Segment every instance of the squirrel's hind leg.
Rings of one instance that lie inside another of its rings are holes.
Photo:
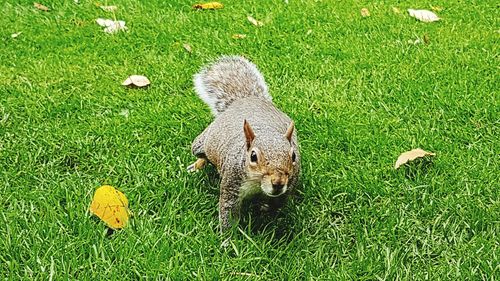
[[[194,155],[199,158],[193,163],[186,168],[190,172],[194,172],[204,168],[208,160],[207,159],[205,154],[204,147],[205,136],[206,130],[196,137],[192,144],[191,148],[193,155]]]

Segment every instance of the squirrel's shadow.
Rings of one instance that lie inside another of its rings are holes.
[[[282,202],[282,206],[271,206],[271,210],[263,211],[261,208],[262,197],[257,197],[245,201],[242,206],[238,225],[244,232],[258,235],[271,236],[274,241],[288,242],[292,240],[295,235],[296,226],[294,228],[293,210],[289,204],[300,202],[303,197],[297,192],[293,192]],[[213,165],[207,165],[204,170],[206,175],[205,178],[209,187],[208,192],[217,197],[219,197],[220,177],[216,169]],[[299,189],[302,185],[300,181],[297,185]]]
[[[294,227],[293,210],[290,206],[291,201],[296,201],[289,198],[281,208],[267,211],[261,210],[259,199],[249,200],[242,209],[240,218],[239,225],[246,233],[250,233],[254,235],[260,235],[272,237],[275,242],[281,243],[285,242],[286,243],[292,241],[295,236],[296,227]],[[298,195],[290,195],[294,197]]]

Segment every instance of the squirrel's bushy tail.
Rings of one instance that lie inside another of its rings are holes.
[[[197,93],[200,97],[211,109],[214,115],[216,115],[226,110],[234,100],[252,96],[260,97],[267,100],[271,101],[272,99],[268,92],[264,78],[255,65],[243,57],[237,56],[224,56],[214,63],[206,67],[194,76],[194,84]]]

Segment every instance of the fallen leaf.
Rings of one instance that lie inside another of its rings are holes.
[[[97,216],[107,224],[110,228],[115,229],[120,229],[126,226],[129,219],[128,201],[125,195],[121,192],[117,190],[113,187],[108,185],[104,185],[96,190],[90,207],[90,212]]]
[[[188,53],[192,53],[192,48],[189,44],[185,43],[184,45],[183,43],[183,47]]]
[[[430,43],[430,39],[428,35],[426,34],[425,33],[423,39],[425,44],[429,44]]]
[[[128,109],[122,109],[120,113],[118,114],[125,117],[126,118],[130,117],[129,116],[129,112],[130,113]]]
[[[96,21],[100,26],[105,27],[104,32],[109,33],[115,33],[119,31],[124,31],[128,29],[125,25],[125,22],[120,20],[116,21],[110,20],[111,19],[106,19],[98,18]]]
[[[360,12],[362,17],[369,17],[370,15],[370,13],[368,9],[366,8],[362,8]]]
[[[432,6],[431,4],[431,8],[433,11],[440,12],[444,9],[444,8],[440,6]]]
[[[263,23],[262,22],[257,20],[251,16],[247,16],[248,21],[254,25],[258,27],[264,26],[263,25]]]
[[[308,36],[312,34],[313,30],[311,29],[310,29],[306,32],[306,36]]]
[[[232,272],[229,274],[234,275],[244,276],[251,277],[259,277],[256,275],[251,273],[243,272]]]
[[[216,2],[207,2],[209,3],[196,4],[192,6],[194,8],[192,9],[197,9],[210,10],[221,9],[224,7],[222,3]]]
[[[410,44],[417,45],[423,43],[422,39],[421,39],[417,37],[415,40],[411,39],[408,40],[409,45]]]
[[[36,9],[43,11],[49,11],[50,9],[46,6],[36,2],[33,3],[33,4]]]
[[[243,34],[233,34],[232,37],[234,39],[242,39],[246,38],[247,35]]]
[[[394,168],[397,169],[402,165],[408,162],[418,158],[422,158],[426,156],[435,156],[435,153],[425,151],[419,148],[418,148],[403,153],[399,156],[395,164]]]
[[[121,84],[124,86],[125,86],[133,88],[137,87],[138,88],[146,87],[146,86],[150,85],[150,82],[148,78],[144,76],[138,75],[131,75]]]
[[[117,10],[118,8],[119,7],[113,5],[111,6],[100,6],[101,9],[108,12],[113,12]]]
[[[432,22],[439,21],[440,19],[436,14],[430,11],[426,10],[418,10],[408,9],[409,15],[421,21],[426,22]]]
[[[11,34],[11,38],[16,38],[23,32],[19,32]]]
[[[397,14],[401,14],[401,12],[399,8],[397,7],[392,7],[392,11]]]

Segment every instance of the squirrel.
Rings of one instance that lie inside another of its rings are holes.
[[[219,204],[219,219],[221,232],[225,232],[239,216],[242,202],[251,198],[263,198],[262,207],[280,208],[284,203],[287,196],[297,184],[300,172],[300,154],[294,122],[284,113],[277,109],[273,103],[263,76],[254,64],[241,56],[223,56],[214,63],[202,69],[193,79],[197,94],[210,108],[216,119],[192,142],[192,152],[198,159],[188,167],[188,171],[196,171],[201,169],[209,162],[215,165],[221,177]]]

